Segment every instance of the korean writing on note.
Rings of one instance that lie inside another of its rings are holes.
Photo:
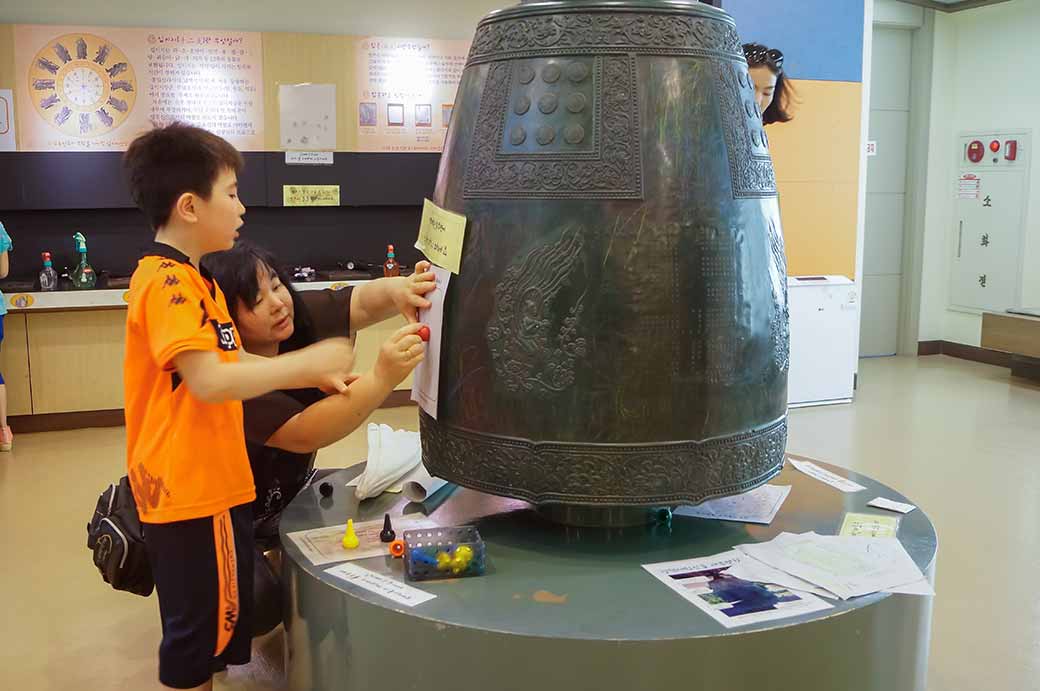
[[[847,513],[838,534],[843,536],[893,538],[897,535],[900,521],[899,517],[869,514]]]
[[[461,255],[467,217],[441,209],[427,198],[424,204],[419,235],[415,247],[423,252],[431,262],[456,274],[460,273]]]
[[[283,205],[287,207],[294,206],[340,206],[340,185],[283,185]]]

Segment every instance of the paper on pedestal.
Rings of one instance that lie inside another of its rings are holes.
[[[794,591],[784,587],[736,578],[727,572],[749,558],[740,552],[732,550],[714,556],[669,562],[643,565],[644,569],[661,582],[723,626],[728,628],[794,617],[831,608],[830,604],[810,593]]]
[[[388,547],[378,538],[385,522],[381,519],[354,523],[354,529],[359,541],[359,547],[347,550],[341,543],[347,526],[343,524],[293,532],[288,534],[289,538],[309,561],[315,565],[321,565],[343,561],[383,556],[388,555]],[[393,528],[399,536],[406,530],[435,527],[434,522],[421,516],[400,516],[392,520]]]
[[[771,542],[740,545],[737,550],[775,568],[810,582],[831,592],[844,599],[919,583],[926,579],[898,539],[886,538],[821,536],[811,532],[798,535],[784,534]]]
[[[866,488],[848,479],[826,470],[809,461],[801,461],[791,458],[789,459],[792,465],[799,471],[840,490],[847,493],[853,493],[867,489]]]
[[[344,580],[351,584],[374,593],[403,605],[412,607],[434,599],[436,595],[419,589],[397,580],[353,564],[346,563],[326,570],[328,574]]]
[[[838,596],[805,580],[784,572],[745,554],[745,558],[726,572],[734,577],[746,580],[772,584],[830,599],[838,599]],[[931,595],[935,593],[927,579],[923,578],[919,581],[886,589],[882,592],[898,594],[919,595]]]
[[[868,506],[879,508],[905,514],[912,512],[916,509],[915,505],[898,502],[881,497],[878,497],[868,502]]]
[[[898,517],[886,515],[851,513],[846,513],[838,535],[845,536],[891,538],[897,538],[900,521]]]
[[[774,584],[780,586],[830,599],[838,599],[836,595],[805,580],[784,572],[743,553],[743,559],[725,572],[743,580]]]
[[[746,493],[706,501],[696,506],[684,506],[675,510],[673,515],[748,523],[770,524],[790,492],[791,486],[775,486],[766,484]]]
[[[936,594],[930,582],[925,578],[913,583],[886,589],[884,592],[896,594],[918,595],[925,596],[932,596]]]

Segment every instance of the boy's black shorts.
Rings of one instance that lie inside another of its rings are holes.
[[[245,504],[211,517],[161,524],[143,524],[146,547],[159,599],[163,634],[159,652],[159,679],[164,685],[175,688],[193,688],[206,682],[220,663],[238,665],[249,662],[252,630],[253,578],[253,534],[251,505]]]

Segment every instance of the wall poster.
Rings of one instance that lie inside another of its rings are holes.
[[[356,66],[358,78],[358,110],[356,116],[358,152],[441,152],[454,106],[454,101],[469,50],[470,41],[367,37],[359,40]]]
[[[261,33],[195,30],[20,25],[15,27],[15,60],[17,80],[17,112],[22,151],[51,151],[123,150],[136,135],[157,124],[180,121],[200,126],[222,136],[241,150],[263,150],[263,91]]]
[[[12,89],[0,89],[0,151],[16,151],[16,138],[15,134],[13,105],[14,101]]]

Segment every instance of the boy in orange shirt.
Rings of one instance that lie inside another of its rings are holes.
[[[212,689],[212,669],[227,664],[244,664],[250,660],[253,543],[251,507],[255,492],[243,434],[242,401],[276,390],[309,387],[343,392],[352,378],[353,350],[346,338],[328,339],[307,348],[274,358],[250,356],[242,349],[221,288],[198,265],[203,254],[232,248],[245,209],[237,195],[237,175],[244,165],[241,155],[223,139],[199,128],[174,124],[145,133],[133,142],[124,156],[132,196],[155,231],[155,243],[145,251],[131,280],[124,371],[129,479],[138,507],[159,601],[164,633],[159,653],[159,679],[167,688]]]

